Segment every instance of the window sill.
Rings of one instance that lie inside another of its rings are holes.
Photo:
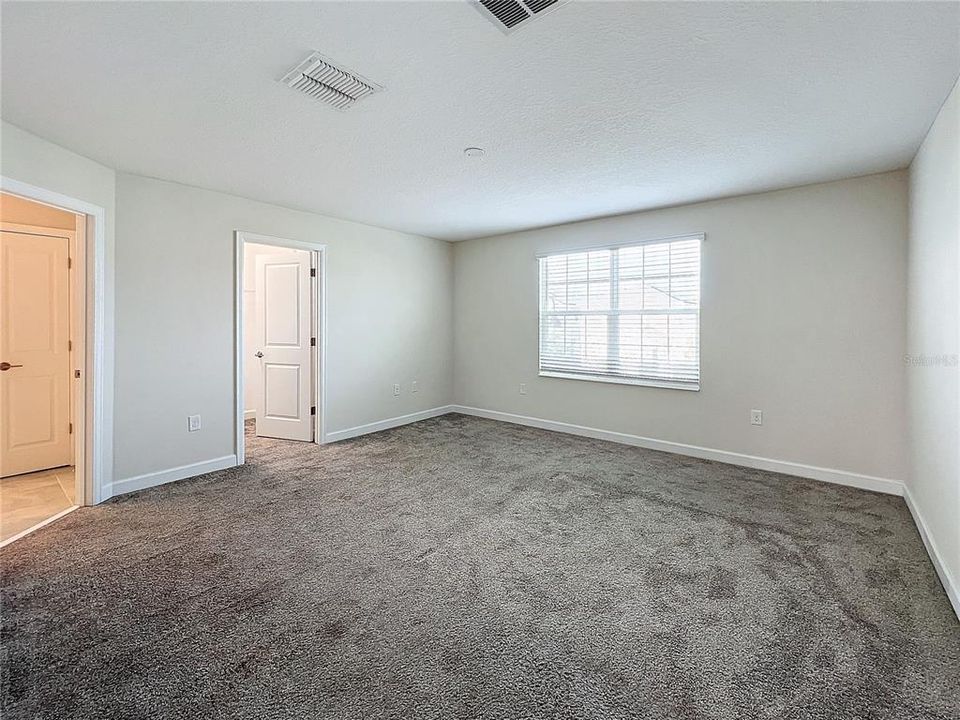
[[[557,372],[540,370],[539,377],[545,377],[606,383],[611,384],[629,385],[699,392],[700,388],[699,383],[689,383],[629,378],[613,376],[607,376]]]

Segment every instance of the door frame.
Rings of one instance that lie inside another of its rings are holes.
[[[106,332],[106,299],[111,288],[106,278],[106,259],[105,208],[91,203],[0,175],[0,191],[32,201],[84,216],[84,248],[76,259],[79,266],[74,276],[83,284],[84,301],[79,309],[84,333],[82,338],[83,362],[79,363],[82,403],[77,403],[76,426],[79,453],[75,457],[75,472],[79,475],[77,504],[94,505],[110,498],[107,472],[112,472],[113,407],[109,402],[108,391],[113,388],[106,378],[107,361],[114,354],[114,338]]]
[[[327,345],[326,298],[326,243],[295,240],[236,230],[234,234],[235,288],[234,309],[235,379],[235,421],[236,425],[235,448],[238,466],[245,463],[244,405],[244,314],[243,310],[244,250],[246,242],[309,251],[318,268],[315,287],[311,290],[311,335],[317,338],[317,350],[311,370],[314,401],[317,411],[313,432],[313,443],[318,445],[326,443],[326,349]]]

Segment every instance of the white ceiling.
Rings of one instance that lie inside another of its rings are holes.
[[[574,1],[507,37],[464,0],[438,2],[2,4],[2,111],[5,120],[120,170],[187,183],[362,222],[451,240],[899,168],[908,164],[960,70],[960,3],[665,3]],[[314,49],[387,88],[344,113],[318,104],[275,81]],[[467,145],[486,148],[482,161],[463,157]]]

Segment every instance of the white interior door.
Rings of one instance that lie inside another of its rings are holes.
[[[72,464],[72,453],[70,430],[70,359],[69,238],[28,234],[3,230],[0,234],[0,477]]]
[[[305,441],[313,441],[313,417],[311,413],[313,393],[311,334],[312,329],[311,276],[311,255],[308,251],[290,250],[278,255],[260,255],[256,256],[255,287],[257,314],[255,354],[249,361],[259,363],[260,391],[256,411],[256,434],[260,436]]]

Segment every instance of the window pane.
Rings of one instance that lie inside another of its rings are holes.
[[[694,308],[699,306],[699,277],[694,275],[676,275],[671,278],[670,306],[676,308],[683,308],[681,307]]]
[[[577,374],[674,382],[698,387],[699,370],[700,237],[597,250],[582,251],[541,258],[540,370]]]
[[[566,280],[566,271],[567,263],[566,256],[555,256],[544,259],[547,264],[547,281],[552,284],[557,283],[564,283]]]
[[[570,311],[578,311],[587,309],[587,282],[578,282],[576,283],[571,283],[567,285],[567,294],[565,310]]]
[[[671,347],[696,347],[698,344],[698,318],[694,315],[671,315],[669,319],[670,343]]]
[[[597,282],[591,281],[589,286],[588,307],[591,310],[610,310],[610,285],[609,281],[603,282]]]
[[[631,310],[639,310],[643,309],[643,284],[642,280],[621,280],[619,284],[619,309],[624,311]]]
[[[545,306],[548,311],[562,311],[566,309],[566,287],[563,285],[548,285],[546,292],[546,301]]]
[[[670,282],[668,277],[660,277],[652,279],[649,278],[644,281],[643,304],[644,309],[665,309],[669,308],[671,303],[669,291]]]
[[[606,367],[608,354],[607,331],[607,320],[605,316],[599,317],[594,316],[586,318],[586,348],[585,355],[589,368],[595,371],[601,371]]]
[[[609,280],[611,251],[607,250],[589,252],[589,264],[591,280],[602,278]]]
[[[564,350],[564,354],[573,358],[582,358],[584,354],[584,318],[581,316],[566,316],[565,321]]]
[[[668,343],[668,318],[664,315],[643,315],[642,334],[642,342],[645,347],[666,347]]]
[[[644,274],[647,276],[664,276],[668,274],[670,263],[670,252],[669,245],[663,244],[655,244],[644,247]]]
[[[636,374],[640,372],[641,364],[642,334],[642,316],[638,315],[631,316],[621,315],[617,324],[619,328],[619,338],[618,353],[620,368],[623,372]]]
[[[641,279],[643,272],[644,254],[644,250],[643,246],[619,248],[618,253],[619,278],[622,280],[629,279]]]

